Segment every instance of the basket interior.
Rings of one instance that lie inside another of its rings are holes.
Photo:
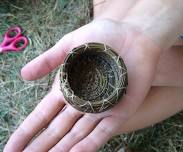
[[[118,75],[118,70],[117,65],[115,61],[110,55],[99,49],[88,49],[84,51],[80,50],[76,50],[78,51],[73,53],[72,54],[67,60],[67,68],[66,68],[68,75],[68,80],[70,87],[73,91],[75,95],[84,100],[90,101],[90,102],[94,101],[98,101],[106,99],[112,94],[116,87],[116,83],[117,83],[119,78]]]

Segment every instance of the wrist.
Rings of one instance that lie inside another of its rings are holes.
[[[182,0],[176,0],[174,1],[170,0],[164,1],[166,0],[157,0],[151,1],[145,0],[141,0],[132,8],[128,13],[124,19],[124,22],[126,22],[132,25],[139,27],[143,33],[147,34],[153,40],[158,44],[161,48],[166,49],[172,45],[175,41],[182,31],[183,23],[181,15],[183,12],[183,2],[180,1]]]

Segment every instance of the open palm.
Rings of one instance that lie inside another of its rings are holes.
[[[19,127],[10,138],[4,150],[6,152],[14,151],[13,152],[25,151],[42,152],[46,151],[57,152],[65,152],[69,151],[76,152],[92,152],[96,151],[110,138],[115,135],[120,133],[119,129],[131,115],[133,115],[141,104],[147,94],[153,80],[160,52],[159,48],[144,34],[134,27],[124,23],[111,21],[112,20],[96,20],[64,36],[55,46],[26,65],[22,70],[22,77],[28,80],[34,80],[42,77],[47,74],[61,64],[62,64],[65,57],[72,48],[87,42],[97,42],[107,44],[116,50],[118,54],[122,56],[127,67],[128,73],[128,86],[126,95],[121,99],[122,101],[111,109],[105,112],[97,114],[82,113],[73,108],[65,103],[59,84],[59,77],[57,74],[51,90]]]

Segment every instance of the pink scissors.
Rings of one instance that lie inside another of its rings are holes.
[[[7,30],[4,35],[3,40],[3,41],[0,45],[0,53],[9,52],[17,52],[22,50],[25,49],[28,44],[28,40],[27,37],[26,37],[22,35],[22,31],[20,27],[16,26],[14,27],[13,27]]]

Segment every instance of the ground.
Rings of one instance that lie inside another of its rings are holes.
[[[0,55],[0,152],[3,148],[10,135],[37,104],[46,93],[48,92],[54,76],[55,72],[52,73],[40,80],[29,82],[22,80],[20,74],[20,70],[26,63],[52,46],[65,34],[87,23],[91,20],[91,2],[88,0],[52,0],[51,2],[48,0],[4,0],[0,0],[0,42],[2,39],[2,35],[7,28],[13,25],[20,25],[24,30],[24,34],[28,36],[29,40],[29,45],[23,52],[17,53],[11,53]],[[181,113],[163,122],[156,125],[140,131],[125,135],[121,135],[113,139],[101,148],[100,152],[114,152],[124,145],[127,145],[133,149],[143,152],[183,152],[183,114]]]

